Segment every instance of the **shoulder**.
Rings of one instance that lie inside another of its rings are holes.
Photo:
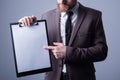
[[[85,13],[89,15],[94,16],[102,15],[102,12],[99,10],[92,8],[84,6],[80,4],[80,9],[79,7],[80,11],[82,9],[84,12],[85,10]]]
[[[54,16],[57,12],[59,10],[55,9],[51,9],[53,10],[50,10],[42,14],[42,17],[47,17]]]
[[[101,15],[103,13],[100,11],[92,8],[86,7],[85,7],[87,11],[87,13],[94,15]]]

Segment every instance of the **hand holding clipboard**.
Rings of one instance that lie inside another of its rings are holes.
[[[36,22],[34,21],[36,18],[34,17],[32,17],[33,20],[32,21],[31,18],[25,18],[21,20],[26,20],[26,23],[24,23],[22,21],[18,23],[12,23],[10,24],[11,36],[12,36],[13,50],[14,54],[15,62],[17,77],[24,76],[28,75],[33,74],[44,72],[50,71],[52,70],[51,59],[49,52],[49,51],[46,50],[42,47],[45,45],[49,45],[49,41],[48,36],[46,20],[37,20]],[[32,27],[25,27],[23,26],[28,26],[28,25]],[[22,24],[23,25],[19,24],[19,23],[23,23]],[[36,23],[34,24],[33,24],[34,22]],[[30,19],[31,21],[30,23]]]

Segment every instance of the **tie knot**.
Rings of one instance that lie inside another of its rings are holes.
[[[66,13],[69,17],[73,15],[73,12],[71,11],[69,11]]]

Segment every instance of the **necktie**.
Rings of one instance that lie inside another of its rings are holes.
[[[66,37],[66,45],[68,45],[71,35],[72,31],[72,25],[71,18],[73,14],[73,12],[72,11],[68,11],[67,13],[68,17],[66,21],[65,29]]]

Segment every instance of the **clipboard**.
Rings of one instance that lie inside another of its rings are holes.
[[[25,27],[18,23],[19,22],[15,23],[10,23],[10,28],[12,40],[14,57],[16,70],[17,77],[19,77],[35,74],[40,73],[47,72],[52,70],[51,59],[49,51],[44,49],[43,46],[45,45],[49,45],[48,33],[47,29],[47,25],[46,20],[37,20],[36,23],[29,27]]]

